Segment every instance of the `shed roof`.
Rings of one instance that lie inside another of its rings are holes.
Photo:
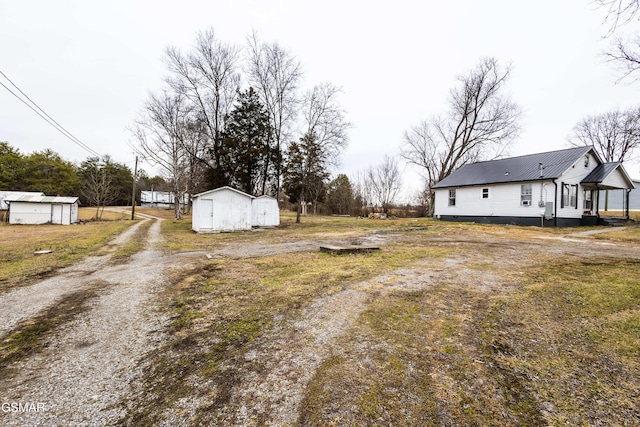
[[[10,191],[0,191],[0,210],[7,210],[8,206],[6,202],[5,201],[8,197],[12,196],[21,195],[39,195],[44,196],[45,194],[41,192],[30,192]]]
[[[194,195],[193,198],[197,198],[203,195],[221,191],[226,190],[230,190],[244,196],[254,199],[255,197],[249,194],[243,192],[239,190],[233,188],[229,186],[224,186],[211,190],[210,190]]]
[[[581,158],[590,152],[600,161],[598,156],[591,146],[583,146],[574,148],[489,161],[479,162],[464,165],[436,184],[432,188],[443,188],[502,183],[533,181],[543,179],[553,179],[558,178],[562,175]],[[540,165],[542,165],[542,176],[541,174]]]
[[[78,197],[47,196],[43,195],[32,194],[30,195],[16,195],[8,196],[5,200],[11,202],[40,203],[51,203],[72,204],[78,202]]]

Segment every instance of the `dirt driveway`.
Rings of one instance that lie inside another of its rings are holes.
[[[41,282],[0,295],[0,336],[6,337],[29,328],[35,323],[63,319],[47,332],[41,349],[0,369],[0,395],[3,405],[0,420],[2,426],[113,425],[126,418],[127,408],[135,407],[145,364],[144,357],[167,339],[167,326],[171,319],[160,309],[157,297],[167,284],[171,273],[201,262],[202,254],[168,255],[158,250],[161,219],[147,218],[153,222],[148,232],[146,249],[122,263],[114,262],[111,255],[92,257]],[[241,374],[230,388],[224,404],[212,407],[217,385],[204,383],[195,386],[203,390],[192,398],[177,400],[162,410],[162,425],[187,425],[204,410],[210,411],[209,419],[220,425],[291,425],[301,421],[300,407],[310,382],[321,364],[330,357],[348,353],[342,340],[358,317],[382,294],[426,290],[445,280],[488,293],[508,286],[513,277],[507,278],[466,268],[469,263],[509,265],[516,275],[520,265],[543,254],[549,257],[602,256],[604,251],[640,260],[640,248],[566,237],[512,241],[495,235],[485,238],[468,236],[434,236],[429,243],[434,246],[463,248],[456,256],[425,260],[410,268],[404,268],[363,282],[345,283],[342,290],[313,301],[294,318],[282,318],[237,358],[229,361]],[[314,245],[302,242],[269,248],[262,246],[227,247],[214,256],[260,256],[274,251],[291,252],[310,250]],[[134,235],[139,222],[111,244],[115,248]],[[401,241],[402,235],[372,236],[377,243]],[[11,411],[12,404],[33,405],[31,411]],[[129,405],[121,405],[131,397]]]

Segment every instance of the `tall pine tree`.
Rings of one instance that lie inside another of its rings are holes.
[[[307,133],[299,142],[292,142],[287,149],[284,176],[284,188],[290,198],[290,201],[298,204],[296,222],[299,223],[302,205],[308,200],[311,188],[319,185],[325,182],[329,176],[327,169],[327,156],[325,152],[317,141],[315,135]]]
[[[258,195],[266,193],[268,183],[272,173],[273,161],[270,143],[273,134],[268,115],[257,94],[251,86],[249,89],[239,94],[237,103],[227,119],[227,123],[224,134],[225,157],[230,171],[230,180],[232,185],[249,194]]]

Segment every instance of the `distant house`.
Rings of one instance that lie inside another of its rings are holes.
[[[78,208],[79,204],[78,197],[70,197],[48,196],[37,194],[31,194],[27,195],[14,195],[6,197],[5,200],[9,205],[9,224],[57,224],[68,225],[78,222]]]
[[[270,196],[264,195],[253,199],[252,202],[252,226],[257,227],[276,227],[280,225],[280,214],[277,200]]]
[[[592,147],[586,146],[556,151],[475,163],[464,165],[434,186],[435,196],[434,216],[442,220],[511,224],[555,226],[597,225],[600,219],[599,198],[602,190],[628,190],[636,188],[621,163],[604,163]]]
[[[140,203],[142,207],[155,207],[169,209],[174,207],[175,198],[173,192],[155,191],[141,191]],[[187,206],[189,202],[189,194],[184,193],[179,204],[183,207]]]
[[[199,233],[206,233],[250,230],[252,227],[252,212],[251,207],[254,196],[245,193],[227,186],[194,195],[192,201],[192,229]]]

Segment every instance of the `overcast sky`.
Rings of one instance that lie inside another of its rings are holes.
[[[340,171],[350,175],[380,161],[385,154],[397,155],[405,129],[444,110],[449,90],[456,84],[455,77],[473,68],[481,57],[490,56],[514,67],[508,89],[512,97],[524,110],[523,131],[511,154],[518,155],[565,148],[570,130],[584,116],[637,105],[640,84],[615,84],[617,74],[610,64],[604,63],[600,54],[609,45],[602,37],[608,28],[602,22],[606,11],[597,9],[590,0],[546,0],[522,2],[510,0],[402,1],[333,1],[311,2],[299,0],[154,1],[114,0],[103,2],[80,0],[30,1],[0,0],[0,70],[64,127],[91,148],[133,168],[132,135],[127,131],[150,92],[160,90],[167,70],[161,59],[167,44],[190,50],[197,32],[212,27],[221,40],[243,44],[250,31],[256,30],[263,41],[275,41],[298,57],[305,73],[303,88],[327,81],[343,88],[342,104],[353,124],[349,147],[343,156]],[[91,155],[56,131],[0,85],[0,137],[25,153],[49,148],[61,154],[65,159],[78,162]],[[418,187],[413,174],[407,174],[407,188]],[[640,177],[640,167],[628,165],[632,177]],[[0,74],[0,83],[9,84]]]

